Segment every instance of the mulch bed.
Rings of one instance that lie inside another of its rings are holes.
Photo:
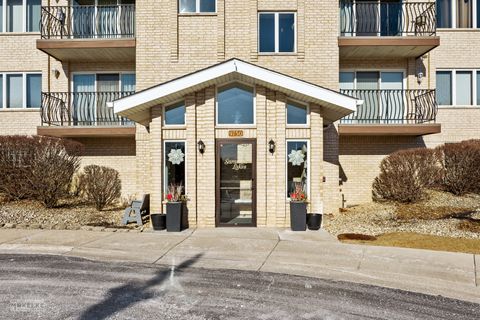
[[[337,236],[341,234],[351,234],[377,236],[389,233],[412,233],[432,235],[447,237],[473,239],[480,239],[480,195],[472,194],[460,197],[443,191],[429,190],[427,194],[427,198],[415,204],[379,203],[373,202],[344,209],[337,213],[324,216],[323,228]]]
[[[123,206],[107,208],[101,211],[97,211],[94,206],[76,198],[63,199],[57,208],[46,208],[39,202],[30,200],[26,200],[3,203],[0,204],[0,226],[11,226],[30,228],[55,229],[70,229],[74,230],[88,227],[95,228],[134,229],[140,229],[135,224],[131,223],[127,226],[120,225],[124,210]],[[148,218],[145,222],[144,227],[148,227]]]

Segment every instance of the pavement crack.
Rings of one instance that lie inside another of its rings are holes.
[[[275,245],[271,250],[260,267],[257,270],[257,271],[261,271],[262,267],[263,268],[267,261],[270,257],[271,255],[274,251],[280,242],[282,240],[278,239]]]
[[[474,283],[477,288],[479,286],[477,280],[477,269],[476,260],[476,256],[477,255],[473,254],[473,260],[474,276]]]
[[[364,258],[365,254],[365,249],[362,249],[361,253],[362,251],[362,253],[357,265],[356,270],[360,270],[361,264]]]

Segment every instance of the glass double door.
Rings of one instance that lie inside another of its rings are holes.
[[[256,141],[248,139],[231,139],[227,140],[217,140],[216,147],[216,226],[256,226],[256,183],[255,179],[256,167]]]

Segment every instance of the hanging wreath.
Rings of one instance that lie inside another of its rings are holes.
[[[168,155],[168,159],[172,164],[177,165],[181,164],[184,160],[184,158],[185,154],[183,153],[181,149],[171,149],[170,153]]]
[[[301,166],[305,161],[305,155],[302,150],[292,150],[290,154],[288,155],[289,161],[294,166]]]

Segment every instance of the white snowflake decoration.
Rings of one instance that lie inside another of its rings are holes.
[[[168,155],[168,159],[172,164],[177,165],[183,162],[184,160],[184,156],[185,156],[181,149],[171,149],[170,153]]]
[[[290,154],[288,155],[289,161],[294,166],[298,166],[302,165],[303,162],[304,164],[305,159],[305,155],[302,150],[292,150]]]

